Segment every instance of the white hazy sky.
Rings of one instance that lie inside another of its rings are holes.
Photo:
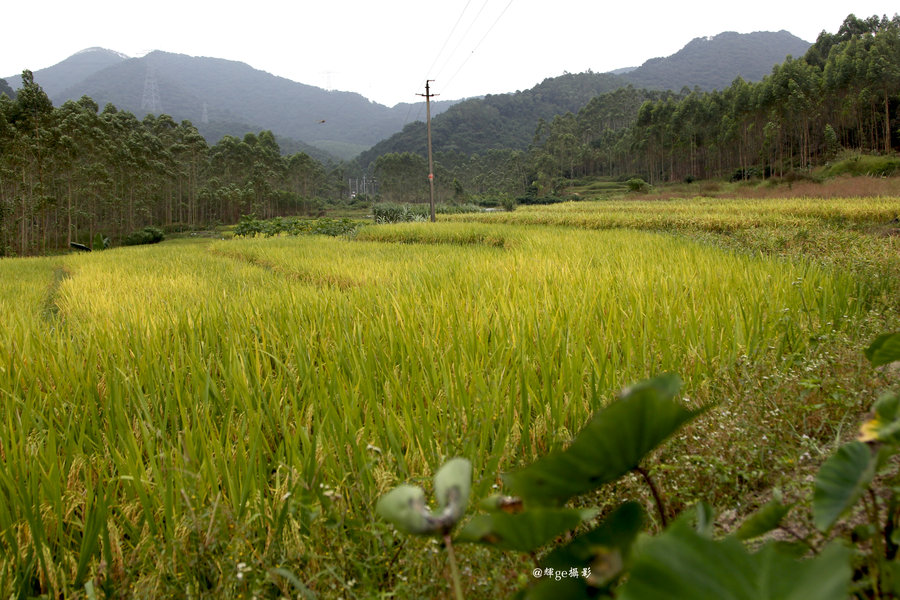
[[[181,0],[152,0],[138,3],[104,0],[89,3],[49,0],[40,3],[8,2],[0,11],[5,26],[0,37],[0,76],[18,75],[25,68],[35,71],[53,65],[84,48],[100,46],[134,57],[156,50],[241,61],[272,74],[319,87],[357,92],[381,104],[418,101],[426,79],[435,79],[431,90],[445,100],[531,88],[547,77],[590,69],[598,73],[641,64],[649,58],[671,55],[694,38],[730,31],[745,32],[786,30],[811,43],[823,29],[834,33],[847,16],[893,15],[900,10],[894,0],[861,0],[856,2],[759,0],[749,3],[731,3],[718,0],[652,0],[643,2],[578,0],[296,0],[292,2],[268,0],[234,3]]]

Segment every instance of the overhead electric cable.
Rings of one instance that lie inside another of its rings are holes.
[[[467,63],[494,28],[510,7],[514,0],[510,0],[483,36],[475,46],[470,53],[452,76],[448,79],[444,85],[445,91],[447,88],[457,75]]]
[[[459,39],[457,43],[438,71],[434,76],[439,77],[450,62],[451,59],[455,57],[460,46],[465,40],[483,12],[490,0],[485,0],[465,31]]]
[[[438,62],[465,14],[472,0],[467,1],[450,31],[431,65],[425,75],[423,79],[427,79],[433,76],[432,70]],[[463,35],[450,55],[452,57],[462,40],[468,33],[474,23],[478,18],[489,0],[485,0],[485,2]],[[409,116],[414,105],[411,105],[408,110],[407,115],[404,121],[404,127],[409,121]],[[422,104],[418,104],[418,109],[415,121],[420,119],[422,109]],[[445,62],[444,68],[449,61],[449,57]]]
[[[428,70],[425,77],[428,77],[440,58],[443,52],[456,30],[471,2],[471,0],[467,0],[466,4],[460,14],[442,46]]]

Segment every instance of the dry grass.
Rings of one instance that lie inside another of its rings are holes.
[[[819,182],[807,179],[801,179],[792,181],[777,179],[772,180],[731,183],[703,181],[692,184],[677,184],[661,186],[646,194],[634,195],[634,199],[660,199],[691,198],[699,196],[725,198],[752,199],[781,199],[787,197],[813,199],[900,197],[900,177],[885,178],[881,177],[843,176]]]

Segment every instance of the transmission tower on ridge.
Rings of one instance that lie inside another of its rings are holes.
[[[162,113],[162,108],[160,98],[159,87],[155,69],[148,65],[141,103],[141,109],[153,114],[158,115]]]

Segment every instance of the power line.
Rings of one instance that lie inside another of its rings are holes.
[[[485,0],[466,30],[460,38],[450,55],[445,61],[443,65],[438,72],[436,76],[440,75],[450,62],[450,59],[454,57],[463,41],[464,41],[486,7],[490,0]]]
[[[471,0],[467,0],[466,4],[460,14],[442,46],[428,70],[426,76],[431,73],[438,61],[457,28],[470,4],[471,4]]]
[[[456,71],[447,81],[445,88],[448,86],[467,63],[494,28],[507,11],[512,4],[514,0],[510,0],[486,32]]]
[[[431,74],[434,68],[438,62],[456,30],[466,13],[472,0],[467,1],[456,21],[444,41],[434,60],[425,75],[426,80]],[[440,73],[447,65],[455,54],[460,45],[476,22],[486,6],[489,0],[485,0],[478,12],[472,20],[452,51],[445,61]],[[415,105],[411,105],[404,120],[404,126],[410,122],[409,117]],[[422,110],[422,105],[418,103],[418,109],[415,120],[419,120]]]

